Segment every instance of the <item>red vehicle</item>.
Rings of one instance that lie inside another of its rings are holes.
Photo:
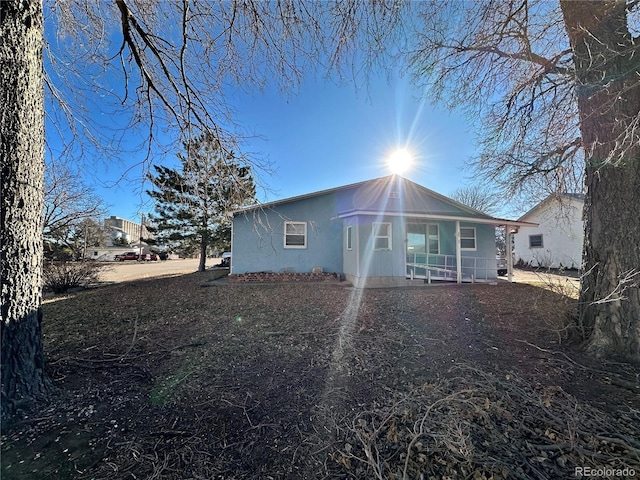
[[[127,253],[116,255],[115,257],[115,261],[136,260],[138,260],[139,255],[135,252],[125,252]]]
[[[153,253],[144,254],[140,255],[135,252],[125,252],[127,253],[117,255],[114,257],[115,261],[135,260],[144,261],[157,261],[158,259],[157,254]]]

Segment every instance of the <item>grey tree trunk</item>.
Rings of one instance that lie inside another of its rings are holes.
[[[200,272],[204,272],[206,268],[207,246],[209,242],[209,237],[207,229],[207,225],[208,221],[203,222],[203,231],[201,235],[200,250],[200,254],[198,270]]]
[[[581,129],[586,156],[585,242],[583,256],[584,277],[581,283],[579,324],[587,341],[587,347],[592,353],[640,360],[640,289],[638,285],[640,265],[640,139],[639,113],[640,109],[640,56],[626,25],[625,2],[576,2],[571,0],[561,2],[565,23],[573,50],[577,76],[576,80]]]
[[[1,381],[2,417],[6,418],[20,408],[47,395],[48,383],[45,375],[41,328],[41,318],[43,242],[42,235],[43,213],[44,151],[43,42],[43,13],[41,1],[2,0],[0,4],[1,118],[1,141],[0,151],[2,175],[1,224],[1,341]]]

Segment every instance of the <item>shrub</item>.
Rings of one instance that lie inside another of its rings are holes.
[[[105,266],[94,262],[45,262],[43,273],[43,281],[44,289],[52,291],[55,293],[66,293],[69,289],[77,287],[85,287],[98,281],[100,273]]]

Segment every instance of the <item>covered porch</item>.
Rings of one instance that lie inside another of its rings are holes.
[[[509,281],[513,281],[513,255],[507,255],[501,258],[497,253],[497,248],[487,249],[485,240],[485,248],[479,248],[478,242],[482,243],[478,236],[481,230],[489,228],[495,233],[495,227],[504,227],[506,250],[509,251],[513,236],[521,226],[534,226],[523,222],[511,221],[499,219],[456,219],[425,215],[421,217],[407,218],[405,230],[405,268],[406,278],[412,280],[424,280],[426,284],[435,281],[441,281],[461,283],[494,282],[499,272],[506,275]],[[453,230],[452,241],[447,243],[447,232]]]

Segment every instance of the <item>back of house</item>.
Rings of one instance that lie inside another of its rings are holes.
[[[495,227],[506,223],[513,225],[519,222],[497,219],[475,210],[399,176],[394,175],[260,205],[235,212],[233,222],[231,280],[261,279],[256,273],[289,277],[296,280],[306,279],[311,275],[333,275],[347,280],[359,287],[368,286],[403,285],[415,280],[490,281],[496,279],[496,256]]]

